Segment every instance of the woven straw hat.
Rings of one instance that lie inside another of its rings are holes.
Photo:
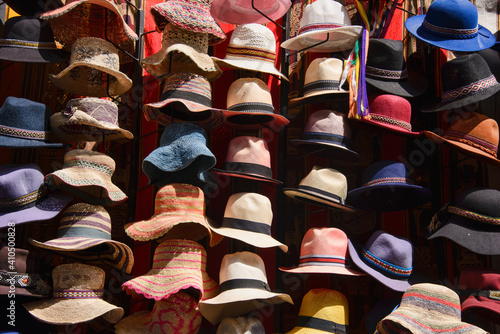
[[[130,274],[134,263],[134,258],[133,253],[129,246],[125,244],[111,239],[111,218],[109,214],[102,206],[83,203],[77,203],[69,207],[63,211],[56,238],[44,242],[40,242],[29,238],[29,242],[33,245],[40,248],[53,251],[61,255],[77,258],[84,261],[101,261],[115,268],[120,269],[124,268],[126,273]]]
[[[123,73],[119,71],[120,67],[120,61],[117,48],[107,41],[103,39],[92,37],[82,37],[75,41],[72,46],[69,66],[56,75],[50,73],[49,78],[57,88],[76,95],[94,97],[103,97],[121,95],[128,91],[132,86],[132,81]]]
[[[156,247],[153,259],[153,264],[151,270],[145,274],[132,279],[122,284],[122,288],[129,294],[139,294],[149,299],[153,299],[157,301],[165,299],[181,290],[192,288],[198,291],[201,299],[205,299],[210,298],[216,295],[218,291],[217,283],[209,277],[206,271],[207,255],[205,249],[201,245],[194,241],[181,239],[169,239],[164,241]]]
[[[245,251],[225,255],[222,260],[219,277],[220,286],[219,288],[220,292],[217,296],[210,299],[206,299],[199,302],[199,307],[200,311],[205,318],[215,325],[221,322],[223,318],[240,316],[272,304],[279,304],[285,302],[292,304],[294,303],[288,294],[272,292],[268,284],[267,279],[264,262],[260,256],[254,253]]]
[[[123,309],[107,302],[102,299],[104,293],[105,273],[102,269],[97,267],[78,263],[72,263],[68,264],[61,264],[54,268],[52,272],[53,286],[53,298],[23,304],[29,313],[41,321],[58,325],[64,325],[75,324],[89,321],[101,316],[108,322],[115,323],[121,319],[124,313]]]
[[[241,317],[232,317],[224,318],[220,323],[217,329],[217,334],[266,334],[265,329],[263,325],[257,318],[240,316]]]
[[[235,1],[231,0],[214,0],[211,7],[211,13],[215,20],[225,23],[239,25],[253,23],[265,24],[269,22],[269,19],[276,21],[283,17],[291,6],[291,0],[265,0],[243,1],[239,0]],[[267,18],[261,14],[266,14]],[[257,8],[261,13],[257,12]],[[255,8],[252,8],[252,3]]]

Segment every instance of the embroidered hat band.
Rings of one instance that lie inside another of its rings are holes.
[[[412,267],[406,268],[400,267],[392,264],[379,258],[373,254],[364,247],[362,250],[362,258],[364,262],[377,270],[383,270],[391,276],[397,278],[407,278],[411,276],[412,271]]]
[[[5,212],[5,211],[9,212],[14,210],[18,210],[22,208],[32,207],[38,202],[46,197],[48,193],[48,188],[46,184],[42,184],[39,189],[37,189],[29,193],[19,197],[15,198],[6,198],[0,199],[0,212]]]
[[[439,27],[430,23],[424,19],[422,24],[426,28],[432,33],[438,36],[443,37],[449,37],[467,39],[476,37],[478,34],[478,25],[474,28],[466,29],[451,28],[443,27]]]
[[[25,49],[27,48],[40,49],[56,50],[58,49],[55,43],[51,42],[41,42],[27,41],[12,39],[4,39],[0,40],[0,46],[19,47]]]
[[[378,68],[366,65],[366,74],[372,77],[376,77],[381,78],[388,80],[398,80],[407,79],[408,77],[408,72],[406,68],[402,70],[391,70]]]
[[[381,178],[375,179],[364,184],[363,186],[371,186],[383,184],[399,183],[403,183],[412,185],[415,183],[411,180],[403,177],[383,177],[385,178]]]
[[[315,24],[306,25],[300,28],[298,34],[299,35],[300,35],[307,32],[319,30],[325,30],[344,27],[346,26],[342,24],[331,24],[323,23],[325,24],[319,23],[313,23]]]
[[[494,75],[488,77],[478,81],[472,83],[468,85],[457,89],[442,92],[442,102],[447,102],[462,98],[471,94],[473,94],[498,84],[498,83]]]
[[[497,156],[498,146],[484,139],[479,138],[475,136],[456,130],[447,130],[443,138],[456,141],[470,145],[483,151],[488,153],[496,158]]]
[[[56,290],[52,293],[54,298],[67,299],[79,299],[98,298],[102,298],[104,294],[102,289],[98,289],[100,290]]]
[[[412,127],[411,124],[404,121],[387,116],[370,113],[370,117],[372,120],[396,126],[404,129],[408,131],[412,131]]]
[[[271,51],[267,51],[263,49],[245,47],[241,47],[233,45],[226,47],[226,58],[229,54],[229,56],[238,57],[242,57],[270,62],[274,64],[276,57],[276,53]]]
[[[346,334],[348,333],[348,326],[340,324],[324,319],[317,318],[308,316],[298,316],[297,321],[296,319],[295,327],[309,328],[329,333]]]
[[[49,131],[41,131],[21,129],[0,125],[0,134],[11,137],[36,140],[45,140],[49,139],[51,132]]]
[[[464,217],[482,223],[484,223],[496,226],[500,226],[500,218],[492,217],[471,211],[447,204],[438,211],[433,217],[430,223],[427,228],[428,232],[432,233],[441,227],[442,223],[440,217],[444,214],[449,213]]]

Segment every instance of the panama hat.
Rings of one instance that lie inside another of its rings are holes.
[[[500,313],[500,272],[496,270],[483,268],[467,268],[460,271],[457,287],[461,302],[461,308],[462,312],[466,312],[474,313],[478,312],[488,316],[489,320],[498,322]]]
[[[210,10],[212,16],[216,21],[230,24],[241,25],[251,23],[265,24],[269,22],[269,19],[276,21],[284,16],[292,4],[290,0],[254,0],[253,2],[243,1],[219,0],[214,0]],[[264,17],[261,13],[265,15]]]
[[[266,334],[265,329],[263,325],[257,318],[253,317],[248,317],[241,316],[237,317],[232,317],[224,318],[220,323],[217,329],[217,334]]]
[[[6,4],[14,11],[21,16],[25,16],[36,17],[45,12],[57,8],[62,7],[63,3],[59,0],[46,0],[42,1],[32,0],[5,0]]]

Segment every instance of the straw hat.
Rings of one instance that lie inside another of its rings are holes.
[[[500,314],[500,297],[498,292],[500,289],[500,272],[496,270],[483,268],[469,268],[461,270],[457,286],[461,301],[461,308],[462,312],[467,312],[474,313],[478,312],[487,316],[492,321],[498,323]]]
[[[134,263],[134,258],[133,253],[129,246],[125,244],[111,239],[111,218],[109,214],[102,206],[83,203],[77,203],[64,210],[61,219],[56,238],[44,242],[40,242],[29,238],[29,242],[33,245],[40,248],[56,252],[60,255],[65,256],[74,257],[84,261],[97,261],[105,263],[115,268],[120,269],[124,268],[126,273],[130,274]]]
[[[220,323],[217,329],[217,334],[265,334],[265,329],[262,323],[258,319],[253,317],[248,317],[241,316],[237,317],[232,317],[224,318]]]
[[[276,21],[283,17],[292,5],[291,0],[259,0],[249,1],[214,0],[210,9],[211,14],[216,21],[230,24],[241,25],[251,23],[265,24],[269,22],[269,19]],[[267,18],[261,14],[261,13],[265,14]],[[255,8],[252,8],[252,3]],[[260,14],[257,10],[261,12]]]
[[[221,235],[242,241],[246,243],[260,248],[279,247],[282,251],[287,252],[288,247],[275,239],[271,236],[271,226],[273,219],[273,215],[271,201],[265,196],[257,193],[247,192],[232,194],[227,202],[222,223],[218,227],[211,221],[211,226],[214,231]]]
[[[224,318],[239,316],[272,304],[279,304],[285,302],[292,304],[294,303],[288,294],[272,292],[267,282],[266,272],[264,262],[260,256],[254,253],[245,251],[225,255],[222,260],[219,277],[220,287],[220,292],[217,296],[210,299],[206,299],[199,302],[199,309],[203,316],[214,325],[219,324]]]
[[[167,299],[171,295],[177,293],[178,291],[192,288],[198,292],[201,299],[211,298],[217,294],[218,288],[217,283],[210,278],[206,271],[207,255],[205,249],[201,245],[194,241],[181,239],[169,239],[164,241],[156,247],[153,259],[151,270],[145,274],[132,279],[122,284],[122,289],[129,294],[137,294],[156,301]]]
[[[78,263],[71,263],[69,264],[61,264],[54,268],[52,272],[53,284],[53,298],[23,304],[30,314],[41,321],[57,325],[67,325],[80,323],[92,320],[100,316],[108,322],[115,323],[121,319],[124,313],[123,309],[107,302],[102,299],[104,293],[105,271],[97,267]]]
[[[92,37],[81,37],[72,44],[69,66],[56,75],[50,73],[49,78],[56,87],[67,92],[77,95],[95,97],[103,97],[121,95],[128,91],[132,86],[132,80],[125,74],[120,71],[120,61],[117,48],[107,41],[103,39]]]

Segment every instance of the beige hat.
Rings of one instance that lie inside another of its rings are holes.
[[[257,318],[253,317],[247,317],[241,316],[235,318],[231,317],[223,319],[218,327],[216,334],[266,334],[265,329],[263,325]]]

